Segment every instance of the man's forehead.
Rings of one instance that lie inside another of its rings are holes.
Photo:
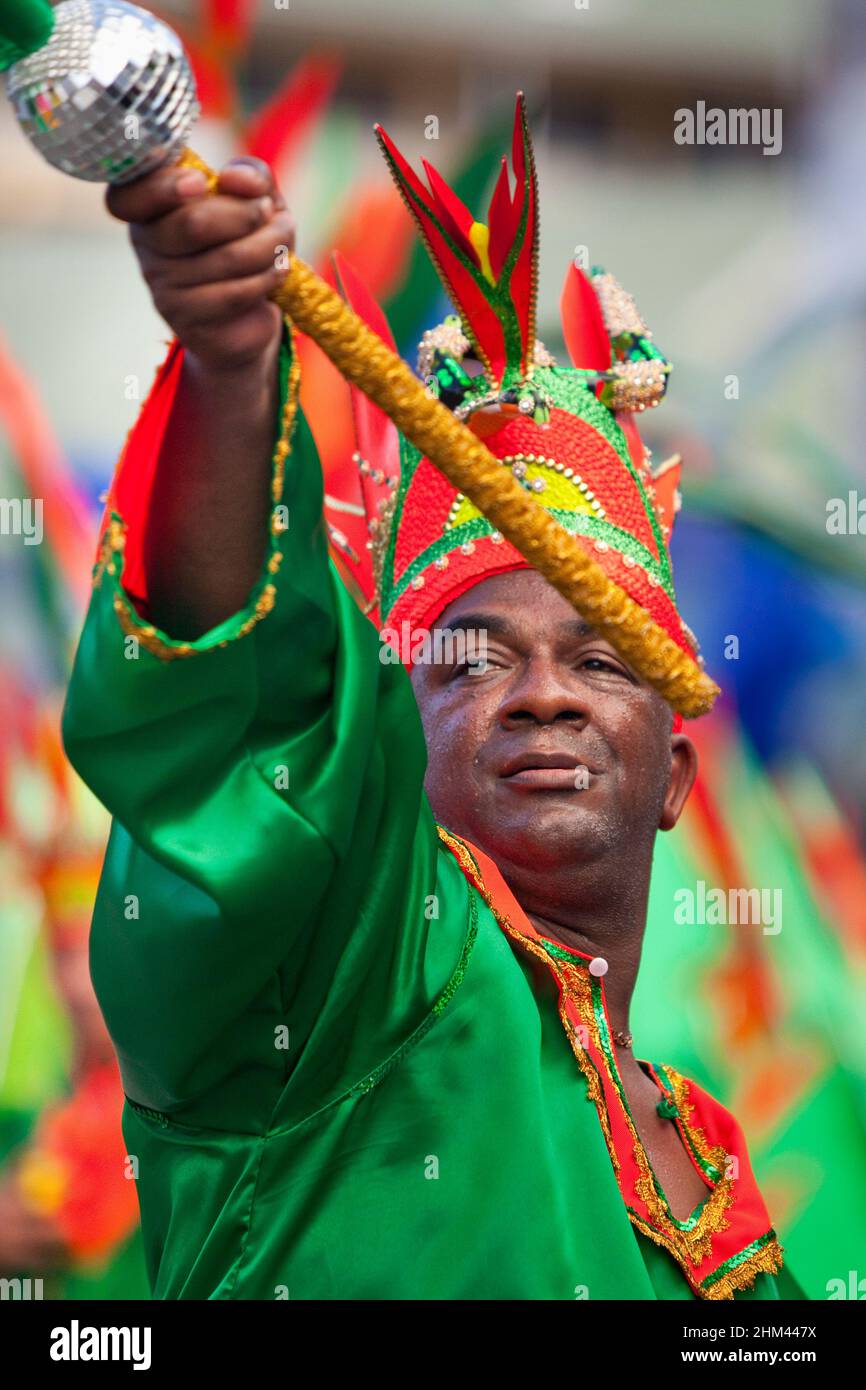
[[[539,613],[530,609],[524,604],[503,602],[480,605],[470,611],[454,611],[458,605],[453,605],[442,621],[442,625],[451,631],[484,631],[490,636],[506,638],[510,636],[519,636],[528,632],[540,633],[542,629],[562,638],[583,639],[595,636],[595,630],[576,612],[552,615],[542,624]]]
[[[594,635],[593,629],[583,616],[535,569],[521,568],[485,577],[466,590],[448,606],[438,620],[437,626],[460,629],[473,628],[486,630],[490,636],[525,636],[529,633],[553,635],[567,639],[584,639]]]

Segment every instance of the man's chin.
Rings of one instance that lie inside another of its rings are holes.
[[[600,856],[609,841],[607,818],[600,809],[591,805],[589,796],[584,802],[578,799],[583,793],[569,792],[547,792],[530,795],[515,795],[510,789],[505,796],[495,796],[488,805],[490,812],[476,830],[474,842],[494,859],[538,868],[560,866],[565,856],[572,862],[590,862]]]

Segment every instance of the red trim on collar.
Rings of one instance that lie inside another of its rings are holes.
[[[628,1217],[641,1232],[670,1252],[699,1298],[731,1298],[736,1290],[751,1286],[758,1272],[778,1272],[782,1254],[751,1167],[743,1134],[732,1114],[698,1086],[667,1066],[663,1070],[671,1085],[665,1087],[653,1066],[653,1077],[664,1092],[673,1094],[679,1113],[675,1122],[686,1151],[707,1185],[705,1202],[685,1222],[673,1218],[632,1119],[616,1065],[603,980],[594,981],[587,968],[592,956],[541,935],[521,908],[495,863],[469,842],[439,832],[471,885],[479,891],[513,945],[543,961],[558,983],[560,1018],[596,1106]],[[548,954],[548,944],[575,962]]]

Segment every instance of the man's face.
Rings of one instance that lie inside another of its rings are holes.
[[[648,857],[656,831],[674,826],[694,780],[697,758],[687,737],[671,734],[672,714],[662,698],[632,673],[610,644],[597,636],[571,607],[535,570],[523,570],[485,579],[454,601],[437,621],[437,628],[486,632],[486,665],[471,660],[414,666],[412,679],[430,753],[426,789],[436,818],[497,860],[539,868],[561,866],[565,854],[574,863]]]

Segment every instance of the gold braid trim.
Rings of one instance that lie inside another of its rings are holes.
[[[630,1217],[634,1226],[656,1244],[667,1251],[681,1267],[691,1288],[699,1298],[710,1301],[717,1301],[733,1299],[735,1292],[753,1287],[758,1273],[776,1274],[783,1268],[783,1250],[776,1238],[739,1265],[728,1271],[711,1285],[704,1286],[695,1282],[674,1243],[666,1236],[631,1212]]]
[[[587,979],[576,970],[559,960],[553,960],[542,947],[518,931],[508,919],[489,904],[497,920],[510,938],[518,942],[521,948],[541,961],[554,972],[561,987],[558,1012],[576,1060],[587,1082],[588,1098],[595,1103],[601,1127],[615,1174],[619,1175],[621,1167],[614,1145],[605,1096],[598,1074],[566,1010],[566,1004],[569,999],[575,1004],[583,1025],[589,1030],[589,1037],[597,1033],[592,1012],[591,987]],[[574,980],[568,979],[573,971]]]
[[[681,1125],[686,1137],[686,1144],[699,1154],[702,1160],[713,1165],[722,1174],[712,1188],[695,1225],[691,1230],[683,1231],[672,1222],[670,1210],[658,1195],[647,1156],[630,1116],[626,1113],[626,1119],[635,1142],[635,1159],[641,1174],[635,1190],[645,1203],[653,1223],[679,1245],[682,1256],[696,1267],[711,1255],[713,1235],[729,1228],[726,1213],[734,1198],[733,1179],[725,1173],[727,1155],[723,1145],[711,1147],[701,1129],[692,1125],[690,1119],[692,1111],[686,1079],[672,1069],[668,1068]]]
[[[689,1081],[672,1067],[665,1067],[667,1074],[671,1079],[673,1094],[682,1127],[687,1134],[692,1146],[703,1162],[711,1164],[724,1175],[726,1164],[727,1154],[723,1145],[710,1146],[703,1130],[692,1122],[691,1118],[694,1108],[690,1100]]]
[[[351,381],[389,415],[403,435],[421,451],[544,576],[622,654],[639,676],[655,687],[681,714],[694,718],[710,709],[719,690],[689,655],[583,551],[577,540],[532,497],[471,431],[426,392],[403,361],[395,356],[308,267],[296,260],[275,299],[297,325],[315,339],[347,379]]]
[[[660,1196],[647,1154],[630,1114],[622,1103],[623,1115],[632,1140],[634,1158],[639,1175],[635,1183],[635,1193],[645,1204],[656,1235],[686,1272],[688,1263],[696,1267],[711,1254],[712,1235],[729,1227],[725,1214],[733,1199],[732,1179],[723,1177],[712,1189],[693,1228],[683,1231],[673,1219],[666,1201]],[[609,1079],[619,1096],[618,1078],[612,1075],[605,1052],[600,1043],[592,999],[592,989],[589,977],[576,966],[557,958],[552,958],[541,948],[537,948],[562,985],[563,995],[574,1003],[583,1025],[589,1030],[604,1061]],[[695,1148],[724,1171],[724,1148],[710,1151],[702,1132],[689,1129]],[[602,1096],[599,1112],[615,1171],[619,1174],[620,1164],[613,1146],[606,1106]],[[559,1011],[574,1051],[580,1062],[579,1045],[563,1007]],[[534,944],[521,937],[521,944],[528,949]],[[629,1212],[635,1224],[646,1225]]]
[[[595,1103],[610,1159],[616,1176],[620,1174],[621,1166],[613,1140],[605,1095],[597,1071],[586,1055],[586,1050],[566,1010],[566,1002],[571,999],[590,1037],[597,1032],[592,1010],[591,987],[587,978],[561,961],[553,961],[545,950],[512,929],[510,934],[519,939],[521,946],[545,962],[548,967],[552,967],[562,988],[558,1008],[559,1016],[576,1059],[588,1083],[588,1098]],[[564,967],[561,973],[559,967]]]
[[[667,1205],[659,1195],[646,1151],[626,1107],[621,1106],[633,1143],[633,1152],[639,1175],[634,1188],[649,1212],[652,1225],[627,1207],[631,1223],[656,1244],[665,1249],[680,1266],[691,1288],[699,1297],[711,1300],[732,1298],[735,1290],[752,1286],[759,1272],[776,1273],[782,1266],[782,1250],[776,1239],[706,1289],[695,1282],[693,1272],[711,1253],[713,1235],[730,1228],[726,1213],[734,1198],[733,1180],[725,1174],[725,1146],[710,1146],[702,1129],[692,1123],[687,1079],[668,1067],[681,1124],[692,1147],[704,1161],[713,1164],[723,1175],[711,1190],[693,1229],[683,1231],[675,1223]],[[605,1095],[595,1068],[590,1061],[564,1006],[571,999],[583,1025],[594,1040],[615,1090],[620,1093],[599,1041],[589,978],[575,966],[549,955],[540,945],[525,936],[494,905],[479,869],[463,842],[440,826],[436,826],[440,838],[451,850],[507,936],[553,971],[560,985],[559,1016],[588,1087],[588,1098],[594,1101],[615,1174],[622,1170],[614,1147]]]
[[[724,1274],[721,1278],[707,1288],[698,1290],[700,1296],[708,1300],[717,1301],[733,1298],[736,1291],[753,1287],[758,1273],[778,1274],[783,1266],[783,1250],[778,1240],[774,1239],[740,1265]]]
[[[374,518],[371,530],[371,555],[374,584],[375,602],[381,602],[384,563],[395,515],[397,500],[396,488],[380,502],[378,516]]]
[[[630,1208],[628,1214],[633,1225],[644,1235],[654,1243],[667,1251],[681,1268],[689,1285],[695,1293],[702,1297],[709,1297],[714,1296],[705,1291],[701,1290],[700,1286],[696,1283],[690,1268],[694,1263],[685,1255],[677,1239],[669,1233],[658,1229],[644,1220]]]
[[[686,717],[696,717],[710,710],[719,689],[686,652],[584,552],[577,540],[520,485],[472,432],[426,391],[411,371],[320,277],[301,261],[293,257],[286,279],[272,297],[299,328],[311,336],[347,379],[359,388],[391,418],[403,435],[429,459],[581,614],[674,709]],[[209,167],[190,151],[185,151],[179,163],[210,175]]]
[[[176,167],[196,170],[204,175],[207,181],[208,193],[213,194],[218,190],[219,174],[203,159],[190,148],[186,146],[182,151],[176,163]]]
[[[436,826],[440,839],[450,847],[499,925],[510,939],[549,968],[557,965],[540,946],[518,930],[506,915],[498,911],[484,882],[479,869],[463,843],[440,826]],[[614,1148],[605,1099],[598,1073],[589,1059],[565,1009],[566,997],[574,997],[556,972],[558,981],[562,986],[558,1007],[559,1016],[579,1066],[587,1082],[588,1098],[595,1103],[608,1151],[616,1174],[620,1172],[620,1164]],[[579,989],[575,999],[582,1019],[592,1034],[595,1028],[591,1005],[591,997],[586,988],[587,982],[582,980],[583,993]]]
[[[122,630],[126,635],[135,637],[143,647],[162,660],[170,660],[192,656],[214,648],[198,649],[188,643],[172,643],[167,641],[153,625],[141,624],[128,600],[119,593],[114,596],[113,606]],[[230,642],[247,635],[274,607],[276,591],[272,584],[267,584],[256,601],[254,612],[230,639],[225,639],[214,645],[221,648],[228,646]]]
[[[694,1227],[690,1230],[681,1230],[672,1224],[668,1210],[658,1194],[645,1151],[636,1144],[634,1154],[641,1175],[635,1185],[635,1190],[644,1202],[654,1223],[671,1243],[669,1248],[684,1269],[686,1261],[696,1268],[712,1254],[712,1236],[729,1228],[729,1223],[725,1214],[733,1199],[732,1179],[724,1178],[717,1183],[705,1203]]]
[[[282,411],[279,435],[273,457],[271,493],[274,506],[271,522],[271,532],[276,535],[285,528],[278,510],[284,491],[286,462],[290,452],[290,440],[297,410],[300,378],[300,362],[293,344],[293,355],[288,378],[286,398]],[[135,637],[144,648],[162,660],[173,660],[201,654],[214,648],[198,648],[187,642],[173,643],[152,624],[143,623],[123,590],[119,588],[113,599],[113,607],[124,635]],[[117,569],[116,558],[124,552],[127,526],[121,518],[113,515],[104,534],[94,575],[94,587],[100,587],[103,571],[115,576]],[[274,609],[277,588],[270,582],[264,586],[255,603],[254,611],[230,638],[221,641],[214,646],[221,648],[246,635]],[[267,560],[267,572],[273,576],[277,573],[284,557],[280,549],[274,549]]]
[[[92,584],[94,588],[100,588],[103,574],[107,572],[112,576],[116,573],[115,556],[123,552],[126,538],[126,525],[115,516],[111,516],[100,543],[97,562],[93,572]]]

